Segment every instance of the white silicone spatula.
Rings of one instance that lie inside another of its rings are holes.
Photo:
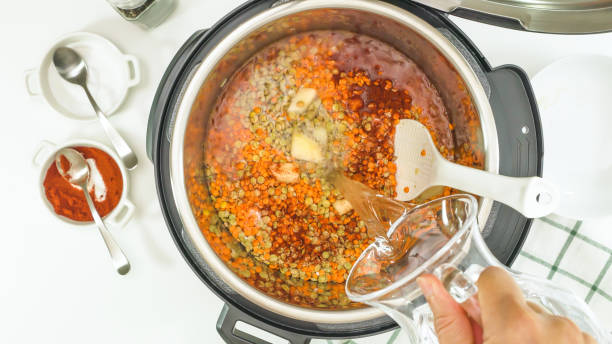
[[[513,177],[503,176],[456,164],[445,159],[438,151],[434,144],[427,128],[417,121],[406,119],[402,119],[396,128],[395,141],[395,153],[397,157],[397,199],[403,201],[411,200],[415,198],[431,186],[449,186],[467,192],[490,198],[505,204],[513,208],[529,218],[543,217],[555,211],[559,204],[560,195],[557,187],[551,183],[539,177]]]

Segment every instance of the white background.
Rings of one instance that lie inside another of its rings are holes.
[[[178,8],[163,25],[147,33],[122,20],[104,0],[79,0],[27,1],[4,2],[0,14],[0,91],[2,127],[0,134],[0,213],[2,221],[0,243],[0,343],[221,343],[214,326],[223,303],[193,274],[176,249],[167,230],[158,205],[153,178],[153,168],[145,154],[145,137],[148,112],[158,81],[175,51],[195,30],[209,26],[239,4],[240,0],[181,0]],[[43,138],[58,143],[75,138],[90,138],[108,144],[99,124],[72,121],[56,113],[39,99],[28,97],[24,87],[24,70],[36,67],[49,46],[58,37],[71,31],[90,31],[101,34],[117,44],[122,51],[139,57],[142,68],[142,83],[131,91],[127,100],[112,121],[135,150],[140,160],[139,167],[130,174],[130,198],[137,206],[135,217],[125,229],[113,232],[130,259],[134,270],[122,278],[113,271],[102,241],[94,230],[72,228],[52,216],[42,203],[38,184],[40,171],[32,167],[31,160],[36,146]],[[509,63],[519,65],[531,75],[557,58],[578,53],[612,54],[612,34],[581,36],[565,36],[524,33],[457,19],[457,23],[470,37],[494,66]]]

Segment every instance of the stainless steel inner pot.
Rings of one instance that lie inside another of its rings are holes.
[[[186,167],[201,160],[210,110],[219,96],[228,78],[251,56],[265,46],[283,37],[305,31],[328,29],[345,30],[366,34],[388,43],[415,61],[425,72],[441,94],[453,123],[457,126],[465,125],[461,100],[468,95],[480,118],[480,127],[477,132],[478,144],[485,154],[485,169],[497,173],[499,164],[497,135],[492,111],[486,94],[476,74],[458,50],[439,31],[411,13],[395,6],[377,1],[359,0],[306,0],[286,2],[280,0],[277,5],[251,18],[235,28],[214,47],[193,73],[179,103],[170,144],[170,175],[172,191],[185,231],[203,259],[222,280],[235,291],[261,307],[286,317],[323,324],[351,323],[369,320],[383,315],[381,311],[371,308],[344,310],[320,310],[301,307],[282,302],[254,288],[229,269],[211,248],[202,234],[190,207],[185,184]],[[491,199],[480,199],[479,221],[482,227],[490,213],[492,203]]]

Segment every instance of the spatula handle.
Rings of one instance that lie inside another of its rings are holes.
[[[503,176],[455,164],[444,160],[440,162],[443,166],[438,167],[435,184],[448,186],[492,199],[505,204],[513,208],[529,218],[536,218],[548,215],[557,209],[560,201],[560,194],[558,189],[555,185],[540,177],[513,177]]]

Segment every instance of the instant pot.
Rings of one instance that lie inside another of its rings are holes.
[[[449,20],[448,13],[509,28],[543,32],[574,33],[599,32],[612,29],[612,2],[599,2],[596,8],[569,2],[537,4],[526,1],[496,1],[474,0],[459,2],[452,1],[298,0],[262,0],[247,2],[227,15],[212,27],[195,32],[181,47],[165,72],[153,101],[147,133],[147,152],[154,165],[157,192],[168,228],[179,250],[198,277],[226,303],[216,324],[220,334],[227,343],[263,343],[260,339],[236,329],[236,322],[241,321],[277,335],[293,343],[308,343],[311,338],[344,338],[371,335],[398,327],[392,320],[376,309],[363,307],[347,309],[329,308],[314,309],[293,304],[269,294],[246,282],[220,259],[205,238],[193,212],[199,206],[190,203],[188,178],[202,163],[210,110],[229,77],[251,56],[268,44],[295,33],[321,29],[347,30],[372,36],[392,45],[412,59],[422,68],[439,91],[455,126],[465,123],[466,110],[462,99],[468,98],[480,121],[476,142],[469,142],[484,152],[484,169],[509,176],[542,176],[543,137],[535,99],[526,74],[517,66],[509,65],[493,68],[465,34]],[[517,255],[532,222],[505,205],[483,198],[480,202],[478,220],[487,244],[499,260],[509,265]]]

